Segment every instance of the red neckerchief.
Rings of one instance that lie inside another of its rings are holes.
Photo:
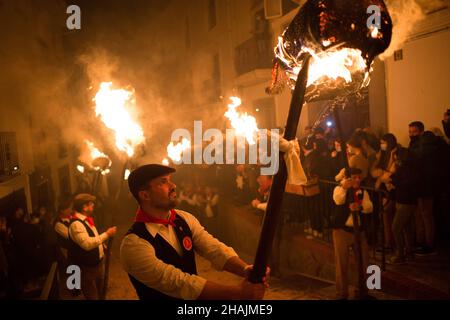
[[[85,221],[87,221],[92,228],[95,227],[94,221],[92,216],[88,216],[90,217],[86,217]]]
[[[153,223],[157,224],[161,224],[166,226],[169,225],[175,227],[175,225],[174,221],[176,217],[176,211],[174,210],[170,210],[170,215],[169,219],[165,219],[157,218],[151,216],[146,213],[139,207],[136,213],[135,222]]]
[[[359,204],[359,206],[362,202],[362,199],[359,199],[358,195],[358,191],[364,192],[360,189],[357,190],[354,190],[354,202]]]

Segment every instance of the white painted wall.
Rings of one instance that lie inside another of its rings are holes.
[[[427,37],[409,42],[403,47],[403,61],[394,61],[393,56],[386,61],[386,73],[388,130],[397,136],[400,143],[404,145],[408,143],[408,124],[413,121],[418,120],[422,121],[426,128],[437,127],[441,128],[441,121],[444,113],[450,105],[450,30],[433,34]]]

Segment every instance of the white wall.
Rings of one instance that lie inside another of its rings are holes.
[[[408,124],[413,121],[418,120],[422,121],[426,128],[437,127],[441,128],[441,120],[446,109],[450,107],[450,30],[440,33],[436,33],[424,38],[409,42],[403,47],[403,60],[394,61],[393,57],[389,58],[386,63],[387,106],[388,130],[396,135],[401,144],[408,144]]]

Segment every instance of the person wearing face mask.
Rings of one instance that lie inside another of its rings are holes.
[[[384,190],[387,194],[382,194],[384,234],[385,240],[384,246],[389,250],[393,248],[394,244],[394,239],[392,231],[392,223],[395,211],[395,189],[390,176],[395,173],[397,166],[398,146],[396,137],[392,134],[388,133],[381,138],[380,151],[377,155],[376,160],[371,169],[371,176],[376,179],[375,186],[376,189]]]

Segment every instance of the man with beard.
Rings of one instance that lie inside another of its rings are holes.
[[[156,164],[148,164],[138,168],[129,175],[128,182],[130,190],[139,204],[134,223],[123,240],[121,245],[120,256],[122,264],[141,300],[183,299],[187,300],[200,299],[262,299],[266,284],[252,284],[247,279],[249,272],[253,268],[239,258],[234,250],[219,241],[207,232],[195,217],[187,212],[174,209],[177,204],[176,186],[171,179],[171,175],[176,169]],[[210,261],[216,269],[228,271],[244,278],[240,285],[227,285],[210,281],[198,276],[194,251]]]
[[[68,259],[71,263],[80,267],[81,271],[81,289],[84,295],[87,300],[98,300],[101,295],[102,286],[104,271],[104,249],[103,244],[116,233],[116,227],[109,228],[106,232],[99,234],[95,226],[93,218],[94,208],[96,197],[89,194],[78,194],[74,199],[73,208],[75,212],[71,220],[69,227],[69,241]]]

